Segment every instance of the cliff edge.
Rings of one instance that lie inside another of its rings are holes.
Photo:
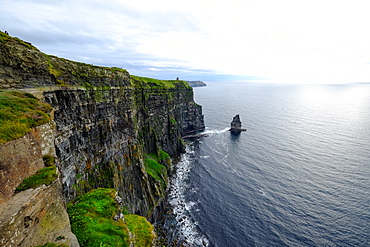
[[[0,179],[5,182],[4,187],[0,188],[0,210],[8,207],[13,199],[29,191],[40,191],[40,187],[46,194],[54,190],[55,197],[35,209],[32,214],[26,208],[35,206],[29,202],[16,212],[19,217],[17,221],[11,217],[0,222],[0,232],[9,232],[0,236],[0,243],[28,246],[26,243],[42,244],[48,242],[57,242],[55,236],[42,239],[36,243],[35,231],[49,231],[40,224],[53,204],[58,205],[65,211],[66,203],[96,188],[114,188],[122,200],[119,207],[124,208],[127,213],[140,215],[148,218],[159,210],[161,201],[165,196],[167,185],[167,174],[172,164],[168,155],[175,156],[184,151],[182,136],[204,130],[204,122],[201,107],[194,102],[192,88],[184,81],[176,80],[168,81],[132,76],[125,69],[100,67],[68,60],[44,54],[29,43],[0,32],[0,89],[7,91],[13,90],[32,95],[38,100],[49,104],[52,108],[46,111],[51,120],[39,126],[31,126],[32,130],[25,135],[0,144]],[[58,179],[52,184],[30,189],[14,195],[16,189],[25,178],[31,176],[44,167],[42,159],[46,155],[55,156]],[[33,114],[26,114],[26,118],[41,118]],[[74,241],[70,241],[68,246],[73,246]],[[71,229],[67,223],[66,230]],[[29,224],[24,222],[28,219]]]

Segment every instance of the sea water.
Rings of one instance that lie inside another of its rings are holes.
[[[186,240],[181,244],[188,246],[370,246],[370,84],[330,85],[284,85],[249,83],[209,82],[208,86],[194,89],[196,102],[202,105],[205,117],[207,137],[203,137],[188,143],[187,152],[177,166],[176,173],[172,176],[169,201],[173,208],[179,237]],[[231,121],[236,114],[240,115],[242,126],[248,130],[236,136],[228,131]]]

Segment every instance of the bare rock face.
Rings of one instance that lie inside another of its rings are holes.
[[[246,129],[241,128],[242,125],[240,119],[239,114],[234,117],[232,122],[231,123],[231,127],[229,131],[231,131],[233,133],[239,133],[243,131],[246,131]]]
[[[54,156],[55,152],[54,144],[50,146],[50,142],[53,142],[54,138],[54,123],[52,122],[37,127],[23,137],[4,144],[0,144],[0,204],[5,202],[13,196],[15,188],[22,182],[24,178],[33,175],[38,170],[44,167],[43,156],[47,154]]]
[[[50,155],[55,156],[55,149],[54,145],[55,133],[55,123],[52,121],[43,125],[36,127],[23,137],[4,144],[0,145],[0,246],[32,246],[41,245],[47,243],[63,243],[69,246],[79,246],[76,238],[71,231],[69,220],[62,192],[61,183],[57,180],[49,186],[42,185],[34,189],[30,189],[14,194],[15,189],[23,180],[23,179],[32,175],[38,170],[44,167],[43,155]]]
[[[74,247],[79,245],[75,236],[71,231],[70,224],[61,193],[61,187],[57,179],[52,185],[48,186],[43,185],[35,189],[30,189],[17,194],[6,203],[0,204],[0,245],[9,247],[14,246],[32,246],[41,245],[47,243],[61,243]]]

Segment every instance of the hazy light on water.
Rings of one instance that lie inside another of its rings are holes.
[[[335,86],[325,85],[315,85],[313,86],[306,86],[299,91],[298,100],[305,111],[309,111],[311,114],[315,114],[319,118],[328,117],[328,114],[337,120],[340,125],[345,125],[350,124],[354,127],[361,126],[361,122],[367,118],[370,109],[370,105],[363,102],[369,101],[369,91],[362,85],[344,85],[340,86],[336,85]]]

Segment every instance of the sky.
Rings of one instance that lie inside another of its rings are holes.
[[[249,80],[270,81],[282,83],[331,83],[370,82],[370,34],[368,26],[370,22],[369,8],[370,4],[367,0],[231,0],[224,1],[194,0],[179,1],[175,0],[109,0],[0,0],[0,30],[31,43],[45,53],[72,60],[96,65],[125,68],[130,74],[161,79],[175,79],[212,81],[213,80]]]

